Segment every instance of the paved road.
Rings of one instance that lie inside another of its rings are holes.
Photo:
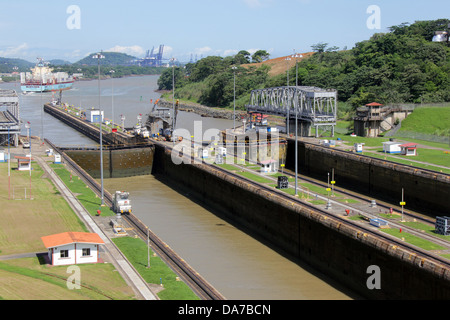
[[[0,260],[6,260],[22,258],[32,257],[36,257],[40,255],[47,255],[47,252],[32,252],[30,253],[24,253],[18,254],[6,255],[0,256]]]

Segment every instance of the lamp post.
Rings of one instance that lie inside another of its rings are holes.
[[[10,179],[11,181],[10,168],[10,160],[11,156],[10,149],[10,128],[8,125],[8,141],[7,139],[8,147],[8,186],[9,194],[8,199],[11,199],[11,184]]]
[[[176,117],[175,110],[175,85],[174,68],[174,64],[175,58],[171,58],[170,60],[172,63],[172,80],[173,102],[173,106],[172,125],[172,138],[174,145],[175,143],[174,133],[175,129],[175,115]]]
[[[295,196],[299,195],[298,194],[297,192],[298,184],[298,106],[299,105],[295,106]],[[295,54],[291,57],[295,58],[296,68],[296,84],[294,85],[298,86],[298,67],[297,58],[301,56],[302,55],[296,54]]]
[[[103,119],[102,114],[100,102],[100,59],[106,58],[100,53],[98,53],[95,55],[91,57],[98,60],[98,94],[99,98],[98,105],[100,117],[100,165],[101,185],[101,206],[104,206],[104,198],[103,177],[103,159],[102,132],[102,123]]]
[[[236,116],[235,111],[236,103],[235,105],[236,89],[235,73],[237,68],[236,66],[232,66],[232,68],[234,76],[234,95],[233,100],[234,104],[233,111],[233,133],[235,130],[235,120]]]
[[[287,90],[288,98],[287,115],[287,120],[286,133],[288,137],[289,135],[289,125],[290,115],[289,111],[290,107],[289,94],[289,62],[291,59],[292,58],[288,57],[285,59],[287,62]]]
[[[110,70],[111,76],[112,93],[111,98],[112,96],[112,126],[114,129],[114,88],[113,77],[115,72],[114,70]]]

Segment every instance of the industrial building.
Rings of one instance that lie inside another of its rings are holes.
[[[355,117],[354,118],[354,131],[356,135],[366,137],[376,137],[382,133],[393,129],[397,123],[405,119],[413,110],[406,107],[389,107],[376,102],[372,102],[362,107],[357,108]]]
[[[18,146],[20,132],[21,130],[20,125],[21,123],[20,118],[19,99],[16,90],[8,90],[0,89],[0,145],[3,146],[11,145],[12,146]]]

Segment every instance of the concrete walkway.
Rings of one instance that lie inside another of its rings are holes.
[[[40,255],[46,255],[49,253],[45,252],[33,252],[29,253],[25,253],[17,254],[6,255],[0,256],[0,261],[2,260],[6,260],[22,258],[36,257]]]
[[[104,247],[106,252],[111,258],[112,262],[125,280],[135,291],[142,299],[149,300],[159,300],[159,298],[152,292],[147,284],[140,275],[103,231],[102,231],[79,201],[65,185],[49,166],[39,155],[34,154],[32,155],[54,183],[68,203],[91,231],[97,233],[105,243]]]

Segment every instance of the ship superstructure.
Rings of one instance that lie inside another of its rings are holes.
[[[33,92],[43,92],[54,91],[67,90],[71,88],[74,81],[73,77],[68,75],[68,73],[64,72],[59,72],[53,73],[53,69],[49,67],[47,62],[43,62],[45,61],[41,58],[37,58],[38,62],[34,68],[31,68],[31,72],[23,72],[20,74],[21,82],[21,89],[24,93]]]

